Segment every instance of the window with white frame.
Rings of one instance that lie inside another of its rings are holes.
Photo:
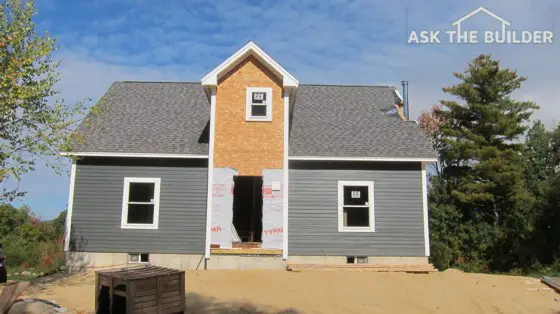
[[[158,229],[159,213],[160,185],[162,179],[158,178],[139,178],[125,177],[124,182],[121,228],[128,229]]]
[[[373,181],[338,181],[338,228],[339,232],[375,232],[374,205],[374,186]]]
[[[149,263],[149,254],[147,253],[129,253],[129,263]]]
[[[272,121],[272,88],[255,88],[251,87],[247,89],[246,121]]]

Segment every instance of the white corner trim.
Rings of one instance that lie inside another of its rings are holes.
[[[199,159],[203,159],[208,158],[208,155],[188,154],[169,154],[161,153],[163,154],[151,153],[128,153],[106,152],[61,152],[60,155],[65,156],[88,157],[120,157],[143,158],[170,158]]]
[[[71,170],[69,188],[69,194],[67,208],[66,224],[65,233],[64,252],[68,252],[70,248],[71,226],[72,221],[73,201],[74,197],[75,181],[76,171],[77,165],[75,160],[72,161]]]
[[[375,161],[398,162],[436,162],[438,158],[427,158],[405,157],[400,158],[398,157],[334,157],[312,156],[291,156],[288,160],[307,161]]]
[[[262,87],[248,87],[246,90],[246,121],[264,121],[268,122],[272,121],[272,113],[273,99],[272,88]],[[267,98],[267,102],[264,106],[268,107],[266,111],[267,115],[263,117],[259,116],[251,116],[252,110],[252,93],[259,92],[265,93]]]
[[[338,181],[338,232],[375,232],[375,224],[374,191],[374,181]],[[369,227],[344,227],[344,215],[343,211],[344,203],[344,186],[368,186],[369,206]]]
[[[211,235],[212,235],[211,229],[212,221],[213,178],[214,166],[214,149],[215,127],[216,105],[216,88],[211,88],[211,104],[209,134],[209,144],[208,167],[207,190],[207,214],[206,227],[205,250],[205,260],[210,258]]]
[[[425,256],[430,257],[430,250],[429,227],[428,204],[428,195],[427,180],[426,167],[426,163],[422,162],[422,186],[423,208],[423,214],[424,232],[425,252]]]
[[[123,196],[122,204],[121,225],[121,229],[158,229],[159,223],[159,216],[160,194],[161,178],[128,177],[124,177]],[[154,183],[154,197],[153,206],[154,204],[153,223],[151,224],[139,224],[127,223],[128,213],[128,203],[130,183]]]
[[[283,201],[283,259],[287,261],[288,255],[288,227],[289,193],[289,164],[288,160],[289,144],[289,102],[290,102],[288,89],[284,89],[284,133],[283,137],[284,141],[283,146],[284,151],[283,168],[283,177],[284,185],[283,190],[284,192]]]
[[[248,55],[252,54],[261,60],[267,66],[279,75],[282,76],[284,87],[296,87],[300,84],[295,78],[253,42],[251,40],[227,59],[201,79],[201,84],[204,86],[216,86],[220,75],[225,71],[229,70]]]

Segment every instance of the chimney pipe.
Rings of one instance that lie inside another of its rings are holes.
[[[409,107],[408,86],[409,82],[405,80],[404,80],[402,81],[401,82],[402,88],[403,106],[403,110],[406,120],[409,120]]]

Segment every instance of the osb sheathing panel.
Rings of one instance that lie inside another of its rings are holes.
[[[282,92],[282,82],[255,57],[251,55],[219,80],[216,93],[215,139],[214,146],[214,167],[230,167],[238,170],[239,175],[261,176],[263,168],[274,169],[281,169],[283,165],[283,132],[284,104]],[[246,121],[246,87],[272,87],[272,121]]]

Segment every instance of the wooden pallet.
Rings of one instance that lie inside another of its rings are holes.
[[[432,264],[401,264],[397,265],[385,264],[288,264],[287,269],[289,271],[357,271],[380,272],[398,272],[421,273],[437,272],[438,270],[434,268]]]

